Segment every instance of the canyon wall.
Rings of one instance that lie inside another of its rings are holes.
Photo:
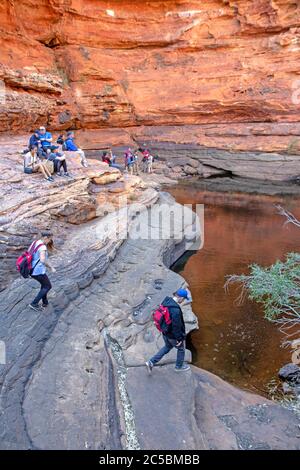
[[[204,145],[246,150],[287,150],[298,146],[297,138],[300,134],[300,90],[300,3],[296,0],[209,0],[205,1],[141,0],[3,0],[0,5],[0,132],[27,132],[44,123],[54,130],[75,129],[93,130],[87,136],[101,135],[106,137],[112,132],[112,142],[122,144],[132,137],[148,138],[167,135],[169,140],[181,143],[192,142]]]

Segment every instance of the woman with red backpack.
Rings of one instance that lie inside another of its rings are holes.
[[[51,283],[46,273],[48,266],[53,273],[57,271],[51,264],[48,259],[48,253],[53,250],[53,241],[52,232],[46,231],[41,233],[40,239],[33,242],[28,251],[32,258],[31,261],[31,266],[32,268],[29,274],[35,280],[41,285],[40,291],[33,301],[29,306],[31,309],[39,312],[46,308],[49,304],[47,296],[52,287]],[[42,299],[42,306],[38,305]]]

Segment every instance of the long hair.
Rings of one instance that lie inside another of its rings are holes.
[[[51,252],[54,250],[54,245],[53,236],[52,232],[42,231],[44,232],[41,232],[39,237],[42,241],[43,240],[46,238],[47,238],[47,242],[45,244],[47,248],[48,251]]]

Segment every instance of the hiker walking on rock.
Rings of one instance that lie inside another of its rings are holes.
[[[189,300],[189,292],[185,289],[180,289],[171,297],[166,297],[160,307],[154,312],[153,319],[158,330],[162,333],[165,344],[161,350],[146,363],[149,374],[151,374],[153,367],[167,354],[175,347],[177,350],[177,359],[175,369],[177,372],[190,370],[190,366],[184,363],[185,353],[185,343],[186,333],[183,315],[180,305],[184,300]]]
[[[35,280],[40,283],[41,287],[40,291],[36,297],[30,305],[30,308],[36,311],[41,311],[47,307],[49,303],[47,296],[52,287],[51,283],[46,273],[48,266],[53,273],[57,272],[51,264],[48,259],[48,251],[53,251],[53,240],[52,235],[49,231],[41,233],[41,238],[33,243],[27,252],[32,253],[32,268],[31,277]],[[38,305],[42,299],[42,306]]]

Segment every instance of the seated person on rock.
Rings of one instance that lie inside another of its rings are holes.
[[[64,153],[60,152],[59,151],[59,146],[52,146],[51,148],[51,152],[48,157],[48,161],[52,162],[54,166],[54,170],[57,176],[62,176],[61,173],[61,169],[62,167],[64,172],[63,176],[67,177],[71,177],[70,176],[68,172],[66,158]]]
[[[109,149],[108,154],[111,161],[111,165],[109,166],[119,169],[121,171],[122,168],[121,165],[117,164],[116,161],[116,157],[117,159],[116,155],[113,154],[112,149]]]
[[[64,134],[60,134],[57,139],[57,144],[63,146],[64,146],[65,143],[65,139]]]
[[[41,146],[44,151],[50,148],[52,144],[52,139],[53,141],[52,134],[49,132],[47,132],[46,128],[42,126],[39,130],[39,137],[41,142]]]
[[[72,133],[71,131],[67,133],[67,137],[63,145],[63,150],[67,151],[68,152],[74,152],[78,154],[80,156],[81,160],[81,165],[86,168],[87,166],[88,168],[88,164],[84,151],[76,145],[74,141],[75,137],[73,131]]]
[[[47,181],[52,182],[54,181],[53,177],[51,176],[51,172],[48,167],[46,163],[46,162],[41,161],[37,156],[35,147],[31,149],[26,152],[25,152],[23,156],[24,162],[24,173],[27,174],[31,174],[41,172],[44,177]]]
[[[110,165],[111,163],[111,159],[109,157],[107,152],[105,152],[107,151],[103,152],[102,157],[102,162],[107,164]]]
[[[41,142],[39,132],[37,129],[30,138],[29,143],[29,149],[39,149],[41,145]]]
[[[110,148],[108,152],[103,152],[102,157],[102,162],[108,164],[110,167],[119,169],[120,170],[121,170],[121,166],[115,163],[116,156],[114,156],[111,149]]]

